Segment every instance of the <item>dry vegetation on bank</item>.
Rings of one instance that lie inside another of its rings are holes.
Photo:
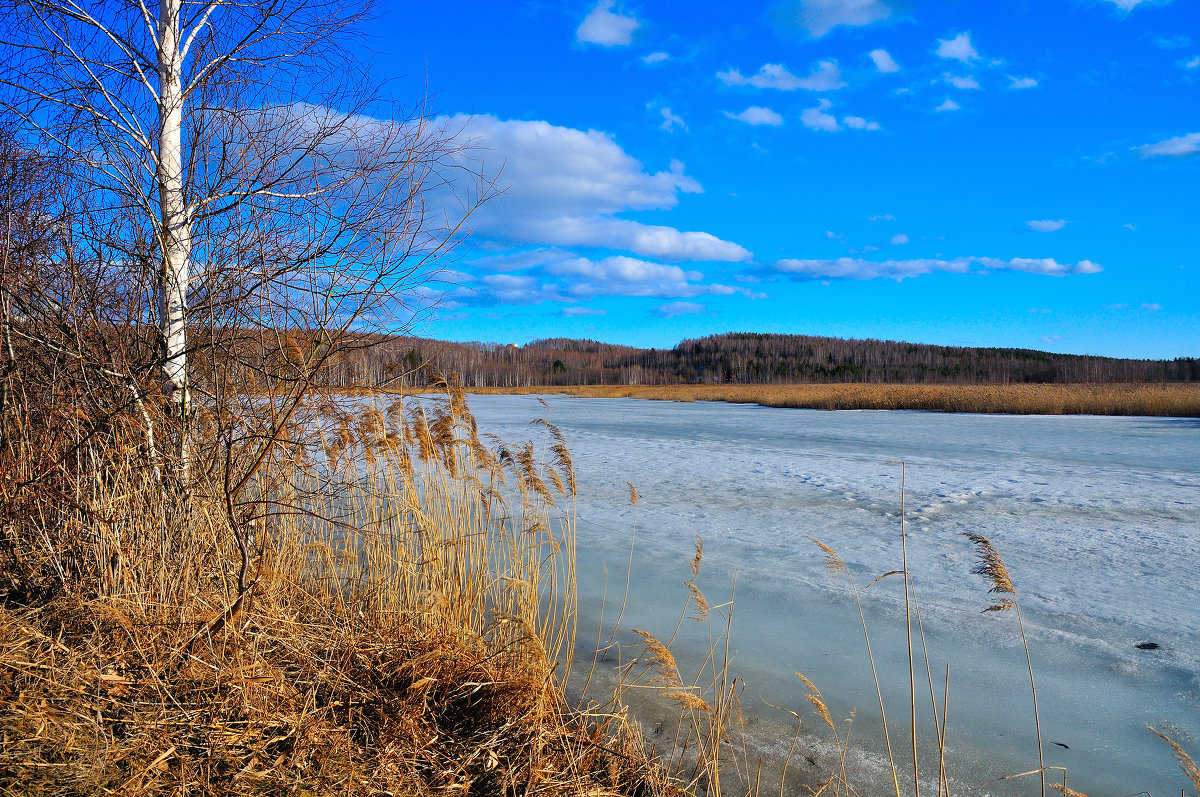
[[[856,409],[1059,415],[1074,414],[1188,417],[1200,417],[1200,384],[1062,384],[944,385],[881,385],[854,383],[850,384],[637,386],[588,386],[509,388],[475,388],[470,391],[483,394],[536,394],[551,393],[603,398],[632,398],[673,401],[713,401],[756,404],[772,407],[836,410]]]
[[[249,500],[230,513],[218,485],[198,482],[184,509],[146,458],[137,425],[113,428],[64,457],[29,425],[10,430],[0,472],[0,779],[0,794],[25,795],[504,795],[673,797],[677,795],[862,794],[845,761],[851,749],[850,725],[832,718],[816,686],[808,682],[811,717],[794,712],[797,736],[785,761],[765,764],[748,751],[729,645],[734,599],[712,605],[696,584],[703,554],[699,541],[691,565],[688,602],[670,637],[638,631],[643,649],[619,665],[616,693],[583,702],[570,702],[564,689],[574,654],[593,632],[576,625],[574,469],[561,432],[542,420],[546,448],[481,438],[461,392],[452,390],[439,401],[318,402],[291,428],[280,457],[258,473]],[[650,745],[621,700],[633,690],[675,710],[679,719]],[[804,781],[796,745],[802,727],[831,735],[836,755],[815,780]],[[711,646],[704,662],[677,662],[669,647],[684,620],[706,623]],[[943,714],[937,741],[937,793],[949,796]],[[904,753],[888,747],[897,797],[907,792]],[[1193,787],[1200,788],[1200,769],[1168,739]],[[1016,601],[1001,564],[983,573]],[[621,623],[595,631],[598,653]],[[844,570],[834,552],[821,545],[834,575]],[[248,545],[250,566],[242,589],[241,544]],[[69,418],[58,417],[63,439],[73,431]],[[928,656],[910,638],[909,655]],[[596,663],[573,662],[582,673]]]
[[[483,446],[460,393],[445,402],[346,414],[329,405],[315,452],[297,445],[255,479],[255,497],[234,514],[245,527],[232,528],[218,485],[198,483],[183,512],[138,448],[136,431],[116,429],[75,449],[78,457],[20,447],[51,436],[12,434],[0,471],[0,573],[0,794],[42,795],[155,794],[422,795],[426,794],[669,795],[679,790],[646,750],[636,725],[615,708],[568,706],[562,686],[575,638],[573,470],[565,448]],[[239,539],[251,549],[246,589],[239,589]]]

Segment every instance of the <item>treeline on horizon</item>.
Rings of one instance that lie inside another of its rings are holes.
[[[412,337],[385,337],[327,364],[321,382],[330,387],[423,387],[439,376],[453,376],[465,387],[519,387],[589,385],[768,384],[831,383],[953,384],[1058,383],[1147,383],[1200,381],[1200,358],[1144,360],[1061,354],[1025,349],[955,347],[900,342],[780,334],[728,333],[683,341],[671,349],[644,349],[589,340],[560,338],[537,340],[525,345],[444,341]]]

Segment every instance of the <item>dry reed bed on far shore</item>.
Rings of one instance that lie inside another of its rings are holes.
[[[836,410],[866,409],[875,410],[915,410],[966,413],[1062,415],[1075,414],[1133,416],[1200,417],[1200,384],[1017,384],[995,385],[904,385],[841,383],[837,384],[625,386],[621,385],[501,388],[471,388],[470,392],[489,394],[561,394],[600,398],[631,398],[674,401],[713,401],[756,404],[770,407]]]

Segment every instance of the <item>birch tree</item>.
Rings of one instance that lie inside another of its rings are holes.
[[[131,360],[157,372],[167,413],[176,419],[176,473],[188,482],[192,466],[188,429],[197,390],[203,405],[237,400],[247,385],[229,387],[232,376],[278,386],[282,375],[273,360],[287,365],[282,395],[254,431],[221,429],[226,447],[258,445],[248,462],[261,462],[312,381],[311,376],[332,353],[365,339],[364,331],[392,328],[412,317],[417,288],[453,244],[462,219],[486,191],[460,196],[447,208],[446,169],[455,167],[453,139],[429,124],[420,105],[405,112],[374,90],[347,41],[369,9],[365,5],[323,0],[161,0],[156,8],[142,0],[0,0],[0,101],[31,139],[65,153],[72,163],[73,238],[121,289],[123,321],[134,331],[128,345],[145,353]],[[245,476],[224,474],[228,488],[244,484]]]

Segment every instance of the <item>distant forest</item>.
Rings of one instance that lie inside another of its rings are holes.
[[[390,337],[374,340],[374,345],[351,351],[325,367],[321,381],[332,387],[422,387],[438,375],[454,376],[466,387],[497,387],[616,384],[620,385],[833,383],[840,382],[918,384],[1089,383],[1200,382],[1200,359],[1142,360],[1059,354],[1025,349],[951,347],[889,341],[844,339],[798,335],[730,333],[683,341],[672,349],[644,349],[585,340],[559,338],[538,340],[522,346],[488,343],[459,343],[409,337]]]

